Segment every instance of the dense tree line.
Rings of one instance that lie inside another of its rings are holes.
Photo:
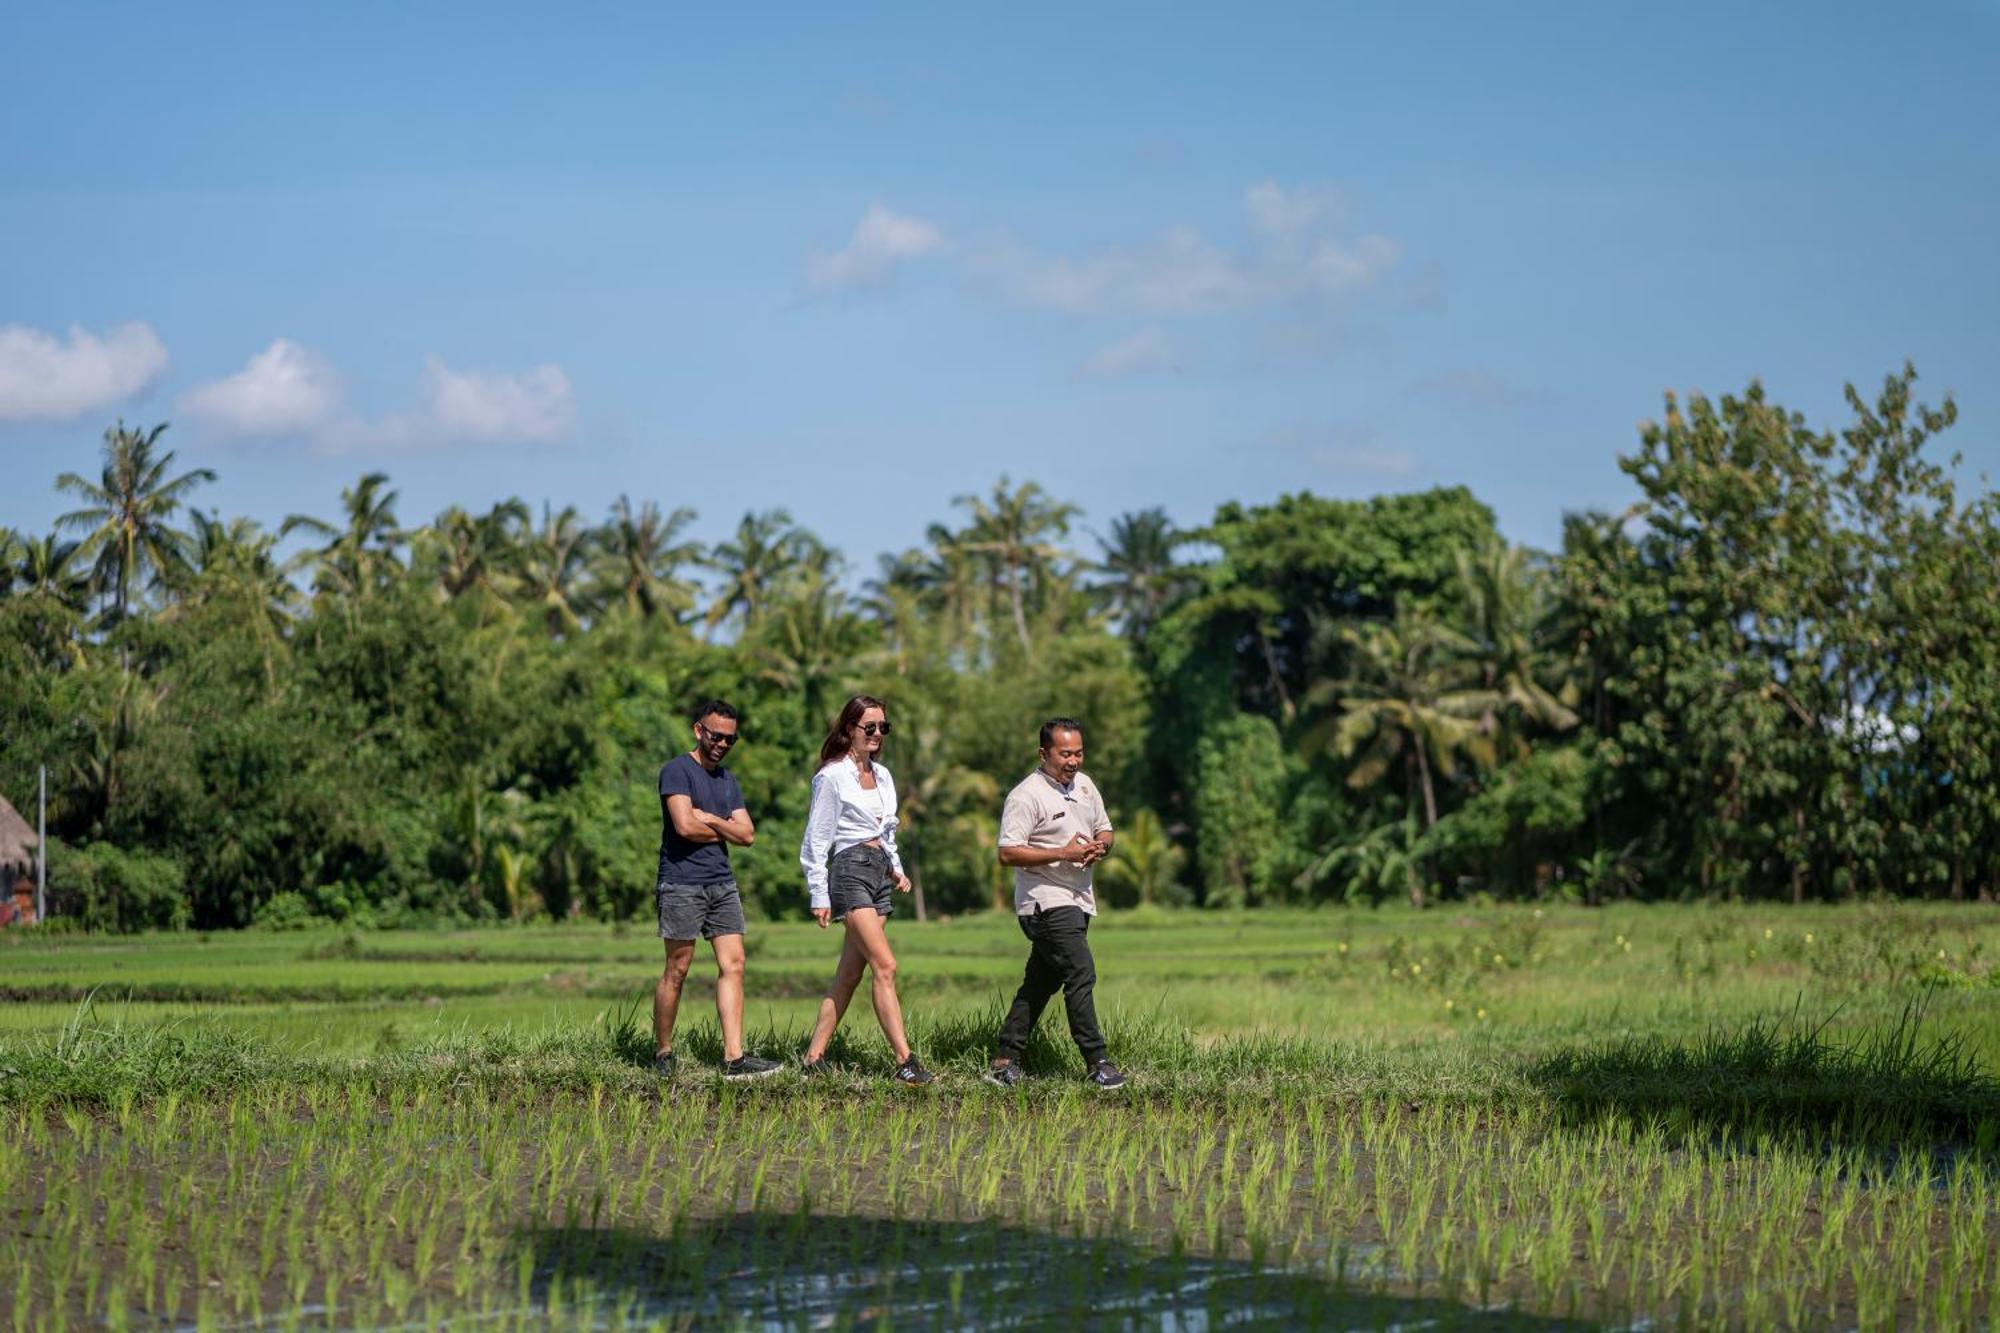
[[[746,741],[734,759],[762,836],[738,861],[750,897],[772,915],[804,910],[794,861],[810,761],[828,717],[858,687],[891,701],[909,864],[930,911],[962,911],[1006,900],[992,848],[999,795],[1033,763],[1033,724],[1054,711],[1088,720],[1092,767],[1124,831],[1106,876],[1117,899],[1216,905],[1497,895],[1990,896],[2000,887],[2000,531],[1992,493],[1963,497],[1927,444],[1956,414],[1916,404],[1908,369],[1836,431],[1815,430],[1752,387],[1740,397],[1673,399],[1622,462],[1640,497],[1627,513],[1568,515],[1559,553],[1507,545],[1485,506],[1463,488],[1345,501],[1298,494],[1261,507],[1225,502],[1201,530],[1179,531],[1160,510],[1126,513],[1086,540],[1074,504],[1005,477],[865,578],[781,510],[750,513],[712,548],[687,539],[693,510],[619,497],[601,521],[516,500],[407,527],[387,476],[362,476],[329,518],[295,515],[272,528],[198,507],[207,470],[179,470],[160,428],[106,432],[100,474],[56,479],[77,504],[48,536],[0,533],[0,793],[29,809],[38,764],[50,769],[56,909],[96,927],[225,926],[305,916],[370,921],[633,915],[648,908],[659,821],[653,774],[687,739],[686,708],[710,693],[739,702]]]

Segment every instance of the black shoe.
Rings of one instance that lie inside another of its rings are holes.
[[[656,1076],[664,1080],[673,1078],[677,1062],[674,1051],[657,1052],[653,1064],[653,1069]]]
[[[1024,1074],[1017,1063],[1008,1060],[989,1065],[982,1075],[983,1080],[990,1084],[1005,1089],[1014,1089],[1024,1080]]]
[[[732,1081],[745,1081],[767,1077],[780,1072],[782,1064],[746,1054],[733,1061],[724,1062],[721,1069],[722,1077]]]
[[[1127,1082],[1126,1078],[1109,1060],[1101,1060],[1092,1067],[1087,1076],[1088,1082],[1096,1089],[1106,1091],[1122,1088]]]
[[[824,1056],[810,1060],[801,1059],[800,1074],[807,1078],[816,1078],[829,1075],[833,1072],[832,1067],[826,1058]]]
[[[917,1057],[913,1053],[895,1068],[891,1076],[895,1082],[908,1086],[922,1086],[933,1082],[935,1076],[918,1062]]]

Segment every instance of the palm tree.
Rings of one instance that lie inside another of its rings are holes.
[[[970,526],[956,542],[957,548],[986,558],[994,586],[1005,590],[1022,651],[1031,649],[1026,612],[1028,588],[1042,585],[1052,564],[1067,554],[1051,540],[1067,535],[1070,519],[1079,512],[1075,505],[1054,500],[1032,481],[1010,490],[1008,477],[1002,475],[987,500],[970,494],[958,496],[953,503],[967,508],[972,516]]]
[[[927,919],[923,864],[935,833],[939,844],[954,828],[963,829],[967,821],[990,820],[990,812],[1000,797],[999,784],[987,773],[948,761],[944,754],[946,729],[930,710],[899,707],[896,720],[899,724],[897,757],[899,813],[901,821],[915,832],[901,854],[912,885],[917,920]]]
[[[1177,888],[1186,853],[1172,842],[1155,811],[1142,808],[1119,830],[1112,850],[1104,862],[1104,877],[1112,885],[1132,888],[1141,906],[1160,902]]]
[[[719,626],[740,612],[745,628],[753,626],[762,615],[774,588],[806,561],[811,549],[820,545],[794,523],[787,510],[778,509],[744,515],[733,538],[714,547],[706,562],[723,576],[723,583],[703,617],[710,634]]]
[[[37,633],[42,661],[52,664],[61,660],[76,668],[85,665],[83,624],[91,596],[92,576],[75,559],[80,544],[49,535],[35,540],[0,529],[0,593],[23,607]]]
[[[1191,586],[1190,573],[1175,563],[1175,550],[1192,538],[1176,529],[1161,507],[1124,514],[1113,521],[1109,540],[1098,537],[1103,556],[1095,568],[1103,577],[1098,586],[1128,638],[1142,642],[1168,603]]]
[[[849,607],[845,593],[816,575],[808,575],[798,587],[788,590],[759,623],[748,654],[759,678],[780,691],[798,696],[809,719],[831,716],[836,702],[828,698],[845,683],[864,640],[864,625]]]
[[[353,488],[342,489],[341,497],[344,525],[338,527],[307,515],[287,516],[278,532],[281,538],[299,529],[329,540],[327,545],[312,553],[320,588],[356,601],[376,588],[387,571],[398,566],[397,553],[407,536],[397,525],[394,507],[400,493],[387,489],[389,477],[380,471],[364,474]]]
[[[0,578],[8,581],[10,595],[42,599],[71,611],[81,612],[86,608],[91,590],[91,575],[76,564],[81,543],[64,541],[52,534],[38,539],[21,537],[10,532],[0,542],[0,551],[8,551],[8,557],[0,565]]]
[[[697,517],[693,509],[679,506],[663,517],[656,503],[647,501],[635,511],[628,497],[622,494],[612,507],[611,521],[602,532],[599,543],[605,561],[604,580],[615,588],[629,613],[649,619],[664,612],[678,617],[692,609],[694,590],[675,575],[682,566],[698,562],[702,551],[697,542],[679,540],[684,528]]]
[[[191,512],[195,527],[189,542],[189,565],[180,578],[179,599],[162,613],[163,620],[178,619],[188,608],[203,605],[218,596],[236,597],[249,612],[246,623],[260,646],[267,685],[276,686],[276,653],[303,599],[292,576],[309,557],[302,554],[281,563],[275,556],[276,535],[266,532],[253,520],[241,516],[225,523],[216,513]]]
[[[592,550],[590,536],[574,506],[567,506],[557,514],[545,501],[543,523],[529,541],[516,587],[522,600],[541,611],[552,638],[581,631],[583,618],[597,609],[588,581]]]
[[[1341,626],[1339,633],[1351,652],[1351,678],[1319,682],[1306,694],[1306,705],[1322,714],[1306,731],[1307,748],[1326,748],[1352,764],[1346,782],[1356,789],[1368,787],[1398,766],[1403,770],[1406,806],[1413,822],[1421,809],[1420,831],[1427,831],[1438,819],[1436,780],[1454,776],[1461,754],[1488,766],[1496,761],[1494,743],[1479,721],[1499,704],[1499,692],[1480,685],[1471,642],[1428,616],[1399,606],[1393,621]],[[1423,906],[1423,887],[1413,865],[1409,884],[1413,904]]]
[[[477,605],[482,625],[491,614],[506,611],[506,593],[516,580],[531,519],[526,505],[516,497],[496,504],[485,514],[478,517],[455,505],[440,515],[427,537],[434,556],[437,588],[447,601],[470,599]]]
[[[58,518],[58,529],[86,529],[76,555],[93,563],[93,581],[98,591],[112,594],[116,620],[124,620],[130,606],[133,581],[150,572],[154,579],[185,564],[185,537],[168,523],[194,486],[215,480],[215,472],[201,467],[170,479],[167,475],[177,457],[171,449],[155,457],[155,446],[168,425],[162,422],[147,432],[125,428],[122,421],[104,433],[102,477],[96,484],[75,473],[66,471],[57,478],[57,489],[83,497],[87,505]]]
[[[19,575],[18,565],[23,555],[24,540],[10,528],[0,525],[0,597],[11,595]]]
[[[1550,621],[1543,584],[1530,567],[1525,549],[1494,541],[1476,552],[1456,551],[1457,575],[1462,604],[1461,627],[1472,645],[1483,685],[1497,694],[1500,706],[1482,718],[1482,726],[1500,739],[1503,751],[1524,757],[1529,747],[1519,724],[1558,730],[1571,729],[1579,720],[1572,707],[1577,695],[1575,684],[1565,679],[1552,688],[1545,681],[1551,670],[1546,629]]]

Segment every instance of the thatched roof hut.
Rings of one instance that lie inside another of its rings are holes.
[[[35,866],[35,851],[39,841],[34,829],[4,797],[0,795],[0,869],[12,869],[20,873],[32,873]]]
[[[0,795],[0,925],[31,922],[35,919],[33,893],[36,848],[39,840],[34,830],[4,797]]]

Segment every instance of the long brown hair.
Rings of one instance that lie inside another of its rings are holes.
[[[886,720],[887,711],[885,702],[872,696],[856,695],[848,700],[822,745],[819,757],[820,768],[849,754],[852,731],[869,708],[882,708]]]

